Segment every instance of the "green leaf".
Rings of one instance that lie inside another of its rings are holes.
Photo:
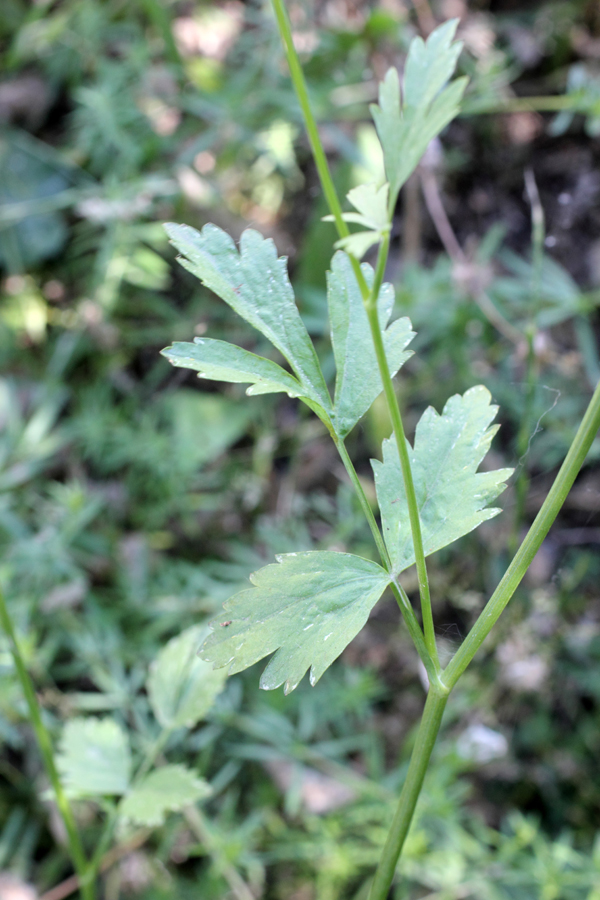
[[[178,342],[160,352],[175,366],[192,369],[198,371],[198,377],[214,380],[241,383],[251,382],[251,386],[247,390],[246,394],[257,394],[285,392],[292,397],[301,397],[304,393],[299,381],[275,363],[227,342],[206,338],[195,338],[194,343]]]
[[[288,278],[286,258],[278,258],[273,240],[263,238],[258,232],[248,229],[242,234],[239,253],[232,238],[215,225],[207,224],[200,233],[189,226],[167,223],[165,227],[172,242],[182,255],[181,264],[199,278],[209,288],[217,294],[236,312],[269,339],[288,361],[307,395],[325,410],[331,410],[331,401],[314,348],[297,309],[292,288]]]
[[[378,188],[375,184],[365,184],[357,187],[348,192],[347,197],[358,213],[348,212],[342,214],[342,218],[347,222],[363,225],[368,231],[355,232],[337,241],[335,247],[339,249],[344,249],[359,260],[371,246],[379,242],[385,234],[390,232],[390,225],[388,209],[388,200],[389,186],[387,183]],[[323,221],[334,221],[334,217],[330,215],[325,217]]]
[[[311,666],[310,681],[314,685],[326,670],[364,625],[371,610],[390,581],[389,575],[375,563],[347,553],[310,551],[277,556],[278,563],[264,567],[249,577],[254,587],[237,594],[225,603],[223,617],[212,624],[213,630],[201,649],[202,658],[235,674],[277,650],[261,677],[261,687],[270,691],[285,683],[285,694],[294,689]]]
[[[215,671],[205,662],[198,658],[197,651],[208,632],[208,626],[199,625],[189,628],[168,642],[151,665],[147,685],[148,694],[151,707],[159,723],[165,728],[192,727],[206,716],[224,685],[227,675],[225,671]]]
[[[61,737],[57,759],[57,766],[65,789],[70,797],[84,797],[98,795],[121,795],[126,791],[129,783],[131,767],[131,759],[127,735],[115,721],[109,718],[100,719],[90,718],[74,718],[66,723]]]
[[[377,231],[359,231],[353,233],[338,240],[334,246],[339,249],[342,249],[353,256],[359,261],[371,247],[379,243],[381,236]]]
[[[441,416],[431,407],[426,410],[416,428],[415,447],[409,451],[412,472],[420,517],[425,556],[449,544],[499,513],[500,509],[485,509],[486,504],[497,497],[505,488],[505,482],[513,470],[507,469],[478,473],[477,468],[487,452],[498,426],[488,427],[496,415],[497,407],[490,405],[491,395],[484,386],[470,388],[463,396],[455,395],[448,400]],[[408,509],[396,444],[392,438],[383,442],[383,462],[372,460],[385,540],[396,575],[415,562]]]
[[[454,18],[434,30],[425,44],[418,36],[411,43],[404,71],[402,100],[401,102],[399,72],[393,68],[388,71],[379,91],[379,106],[373,104],[370,108],[383,149],[386,173],[390,186],[390,208],[394,207],[400,189],[417,166],[428,145],[458,113],[460,104],[467,82],[467,78],[460,78],[447,85],[454,71],[462,46],[460,42],[452,42],[458,21]]]
[[[181,765],[167,765],[153,771],[138,784],[134,785],[119,805],[119,812],[122,818],[141,826],[158,827],[164,822],[167,812],[171,811],[176,812],[210,795],[211,791],[210,787],[204,780],[197,777],[194,772]]]
[[[341,251],[333,256],[331,271],[328,275],[328,301],[332,341],[337,371],[334,407],[334,428],[340,437],[346,436],[371,405],[383,389],[364,305],[348,256]],[[386,354],[392,377],[413,353],[404,349],[414,336],[409,318],[397,319],[386,329],[394,304],[394,288],[389,284],[383,284],[378,299],[379,320],[382,329]],[[373,282],[373,272],[372,267],[363,263],[362,270],[369,287]]]

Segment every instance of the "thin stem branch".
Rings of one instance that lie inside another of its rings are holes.
[[[70,804],[62,785],[55,763],[51,739],[44,724],[39,703],[30,677],[25,664],[2,590],[0,590],[0,622],[8,637],[16,671],[28,706],[30,719],[47,774],[53,789],[57,806],[66,830],[70,856],[79,880],[82,897],[86,900],[94,900],[96,888],[88,876],[88,865]]]
[[[345,446],[344,441],[332,435],[339,454],[355,490],[364,513],[367,519],[382,562],[387,571],[391,571],[391,561],[373,512],[367,498],[359,477]]]
[[[549,492],[528,533],[499,584],[462,645],[444,671],[444,681],[451,689],[471,661],[505,608],[521,581],[557,516],[582,466],[600,427],[600,382],[596,388],[567,455]]]
[[[274,10],[280,34],[284,47],[292,81],[297,98],[300,104],[319,177],[329,209],[334,218],[339,237],[349,236],[349,229],[342,217],[342,211],[319,134],[318,128],[311,109],[308,91],[302,68],[294,45],[290,22],[284,0],[272,0]],[[352,267],[364,300],[369,296],[369,290],[358,261],[350,254]]]
[[[386,900],[392,883],[397,863],[409,829],[431,755],[441,724],[448,697],[448,692],[432,685],[428,694],[423,714],[412,753],[406,778],[401,793],[398,805],[372,885],[368,900]]]
[[[425,643],[424,636],[409,599],[401,585],[395,579],[390,586],[395,597],[406,625],[431,683],[439,681],[439,667],[436,668]],[[392,567],[389,555],[373,513],[357,473],[343,442],[334,436],[334,441],[347,472],[359,498],[364,513],[368,521],[383,564],[387,571],[391,573]]]
[[[445,687],[440,676],[440,669],[430,655],[423,633],[406,592],[396,579],[389,585],[395,597],[408,630],[426,671],[429,683]]]
[[[326,156],[320,138],[317,125],[311,109],[305,77],[294,45],[289,17],[283,0],[273,0],[273,6],[281,38],[283,42],[292,81],[297,98],[300,104],[305,123],[312,152],[328,205],[335,222],[340,238],[349,235],[349,230],[342,216],[342,211],[334,184],[330,174]]]
[[[390,372],[378,316],[377,298],[386,263],[389,246],[389,236],[385,236],[380,246],[373,288],[368,302],[365,306],[387,405],[397,446],[405,489],[417,569],[425,643],[437,673],[440,669],[436,644],[430,595],[418,506],[411,469],[408,447],[399,406]]]

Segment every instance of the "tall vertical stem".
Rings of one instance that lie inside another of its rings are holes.
[[[70,855],[79,880],[81,894],[84,900],[94,900],[95,894],[94,884],[88,878],[88,866],[71,807],[60,780],[55,763],[50,736],[43,722],[41,711],[32,682],[26,667],[2,590],[0,590],[0,622],[9,639],[15,667],[28,707],[31,722],[46,771],[53,789],[57,806],[66,830]]]
[[[392,883],[397,863],[409,829],[431,755],[441,724],[448,697],[448,692],[432,685],[428,694],[423,714],[412,753],[406,778],[401,793],[398,805],[372,885],[369,900],[386,900]]]

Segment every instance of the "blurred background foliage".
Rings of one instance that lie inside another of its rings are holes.
[[[163,345],[206,333],[261,351],[261,341],[175,263],[161,221],[215,222],[237,237],[249,224],[272,238],[289,262],[301,312],[331,374],[324,278],[334,242],[267,1],[4,0],[0,10],[0,513],[1,575],[50,729],[58,742],[66,721],[81,715],[110,717],[127,731],[134,756],[153,738],[144,685],[149,664],[169,638],[214,613],[254,569],[289,549],[330,548],[373,556],[370,537],[321,426],[287,398],[262,396],[246,401],[241,388],[199,382],[159,358]],[[450,394],[484,382],[502,408],[493,464],[517,466],[501,517],[430,560],[441,648],[455,646],[477,615],[525,527],[537,511],[600,373],[597,309],[600,301],[600,9],[593,0],[294,0],[288,5],[326,147],[341,191],[382,170],[367,106],[389,64],[400,65],[411,38],[456,15],[465,49],[458,65],[471,79],[462,116],[442,136],[400,198],[387,277],[397,286],[397,313],[408,314],[419,333],[399,386],[410,430],[427,403],[440,408]],[[600,890],[598,755],[600,751],[600,481],[597,444],[560,517],[506,615],[454,695],[398,883],[396,896],[437,900],[520,898],[599,900]],[[392,602],[384,599],[363,631],[315,690],[303,685],[290,697],[258,692],[256,670],[234,677],[201,725],[172,735],[168,753],[211,782],[201,822],[172,814],[159,829],[121,837],[105,858],[104,896],[359,900],[376,860],[423,699],[418,663]],[[4,638],[0,635],[0,897],[61,899],[70,869]],[[349,441],[371,497],[369,464],[390,427],[378,402]],[[93,848],[105,807],[87,801],[76,808],[85,843]]]

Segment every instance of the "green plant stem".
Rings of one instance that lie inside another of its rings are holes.
[[[331,432],[335,444],[342,461],[357,494],[360,503],[371,530],[376,545],[382,562],[387,571],[391,571],[391,561],[373,512],[355,468],[345,446],[344,441],[336,436],[334,432]]]
[[[439,677],[439,667],[435,666],[425,643],[424,636],[409,599],[404,590],[397,582],[393,581],[390,585],[410,634],[428,675],[430,682],[436,682]],[[350,458],[343,441],[338,439],[332,431],[331,433],[343,463],[357,494],[363,510],[368,521],[384,567],[391,573],[392,569],[391,561],[372,510],[354,466]]]
[[[280,35],[283,43],[294,89],[302,111],[312,152],[326,200],[340,237],[346,237],[350,233],[347,225],[342,216],[342,210],[330,172],[327,160],[310,104],[307,87],[302,68],[294,45],[290,22],[284,0],[272,0],[274,10]],[[369,290],[358,261],[350,254],[350,261],[364,300],[369,296]]]
[[[404,620],[417,651],[426,671],[430,684],[439,684],[443,686],[440,676],[440,669],[431,657],[426,644],[423,633],[406,592],[395,579],[390,586],[399,607]]]
[[[600,382],[596,388],[562,466],[533,524],[499,584],[462,645],[444,671],[444,681],[451,689],[473,658],[513,595],[557,516],[582,466],[600,427]]]
[[[21,652],[18,641],[3,593],[0,589],[0,622],[8,637],[16,671],[28,706],[30,719],[47,774],[53,789],[57,806],[66,830],[71,859],[79,880],[81,894],[84,900],[95,900],[95,886],[89,877],[88,866],[71,807],[60,780],[55,763],[51,739],[44,724],[38,700]]]
[[[422,540],[419,515],[406,440],[400,410],[390,374],[377,312],[377,301],[386,265],[389,247],[389,234],[383,238],[379,251],[373,286],[370,291],[358,261],[351,253],[349,256],[366,309],[387,404],[398,448],[407,497],[411,530],[415,552],[426,646],[437,673],[440,669],[434,630],[428,579]],[[283,0],[272,0],[280,33],[284,46],[294,88],[303,113],[311,147],[324,193],[340,238],[349,235],[348,227],[342,217],[342,212],[310,104],[306,82],[294,45],[288,14]]]
[[[525,462],[532,428],[533,405],[537,380],[537,370],[534,346],[534,331],[532,327],[526,331],[527,347],[527,352],[525,386],[525,402],[522,419],[516,442],[518,462],[518,471],[515,483],[516,502],[512,533],[508,543],[511,555],[514,555],[518,548],[519,536],[524,517],[526,500],[529,487],[529,479]]]
[[[418,577],[425,642],[430,656],[439,674],[440,668],[436,644],[427,571],[423,546],[419,512],[410,463],[408,447],[399,406],[388,364],[378,314],[376,302],[384,272],[389,246],[389,236],[385,236],[380,246],[373,288],[368,302],[365,306],[385,396],[399,455],[406,495]]]
[[[412,753],[407,774],[401,793],[397,809],[378,865],[369,896],[369,900],[386,900],[392,883],[397,863],[409,829],[431,755],[440,727],[449,692],[432,685],[428,694],[423,714]]]

